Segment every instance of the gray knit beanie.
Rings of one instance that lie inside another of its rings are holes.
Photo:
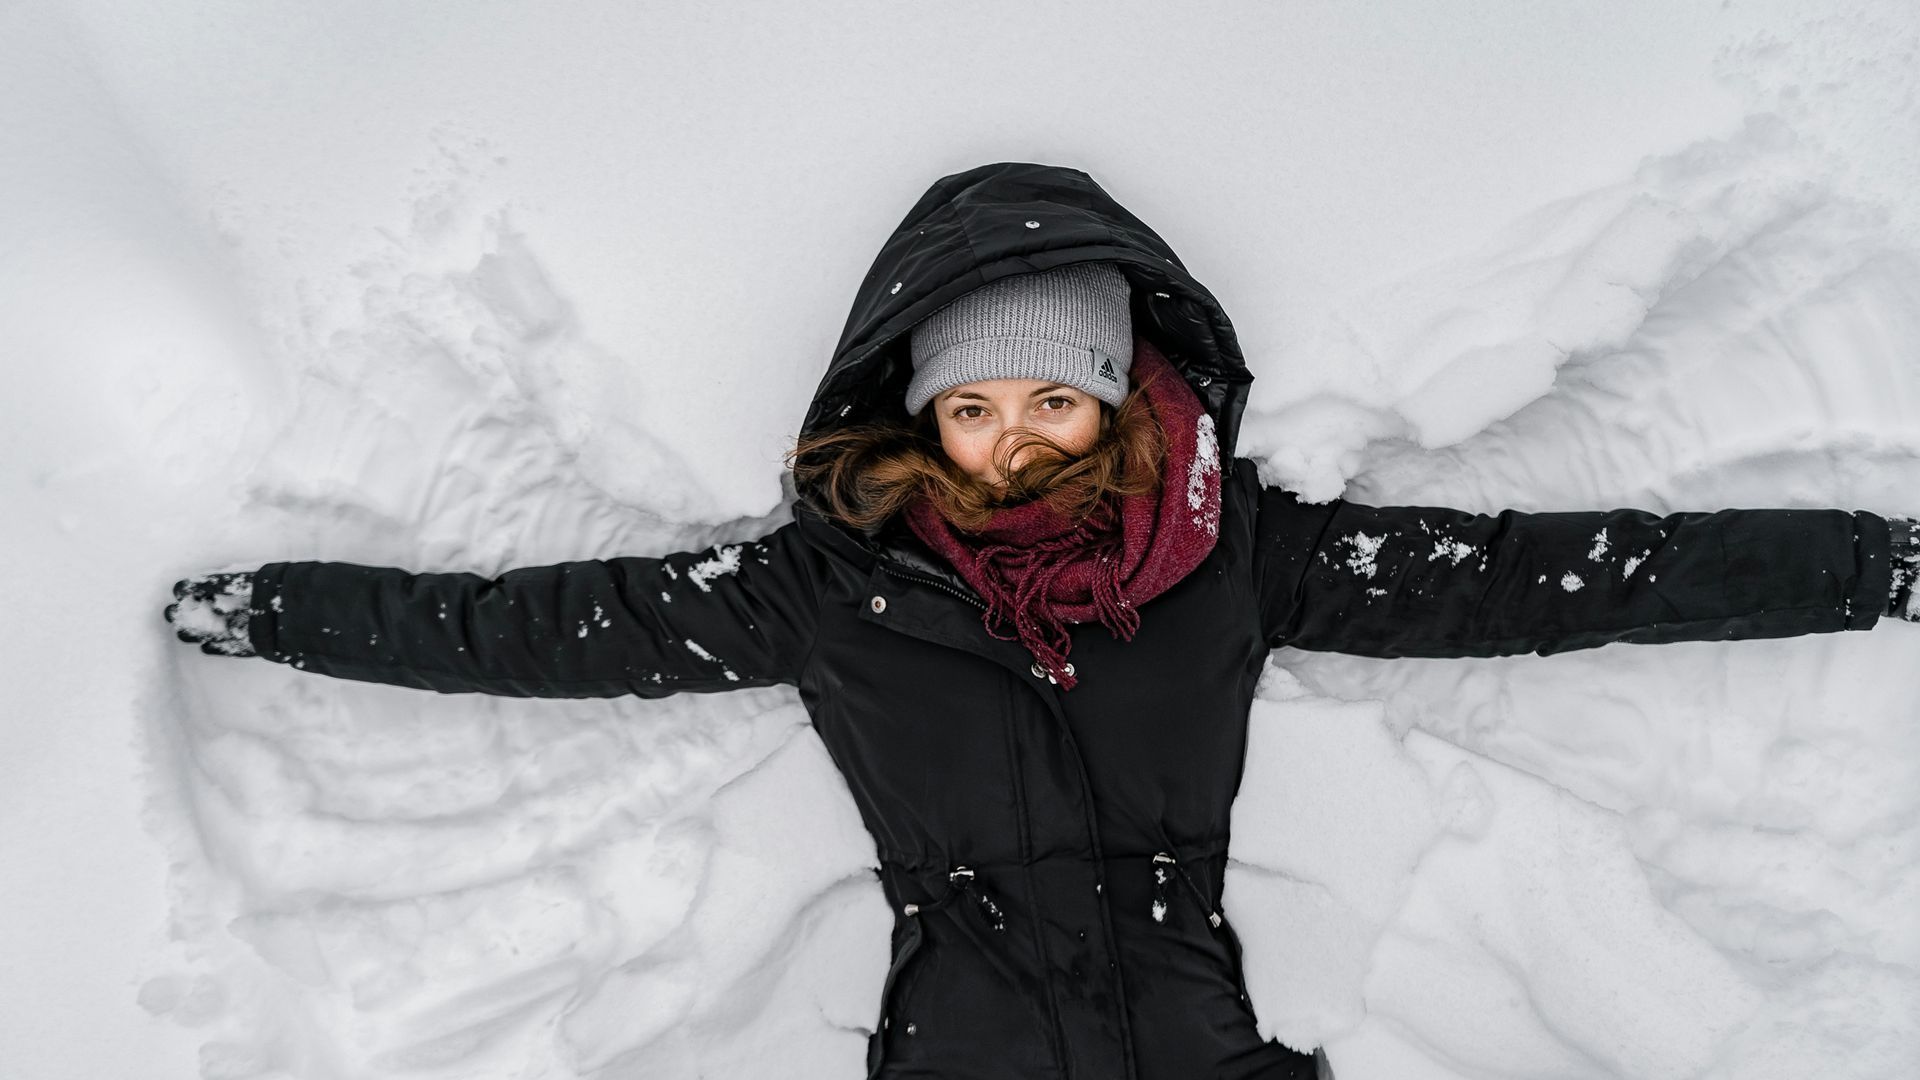
[[[966,383],[994,379],[1041,379],[1077,388],[1117,408],[1128,393],[1132,346],[1130,287],[1125,274],[1110,262],[1092,262],[998,279],[967,293],[916,325],[911,332],[911,358],[914,372],[906,392],[906,411],[915,416],[936,395]]]

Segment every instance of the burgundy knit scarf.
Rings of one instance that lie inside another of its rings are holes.
[[[1179,372],[1145,338],[1136,338],[1130,380],[1144,385],[1146,401],[1169,437],[1167,468],[1157,492],[1104,501],[1078,523],[1035,500],[996,511],[988,526],[976,533],[961,532],[924,498],[905,510],[908,525],[920,539],[949,560],[990,605],[982,620],[989,634],[1000,640],[1019,640],[1066,691],[1077,683],[1064,669],[1071,644],[1066,623],[1098,620],[1119,640],[1131,640],[1140,622],[1137,607],[1174,585],[1203,561],[1217,541],[1220,509],[1220,461],[1213,420]]]

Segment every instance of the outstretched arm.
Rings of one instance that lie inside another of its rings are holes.
[[[1872,627],[1891,603],[1893,553],[1888,519],[1871,513],[1836,510],[1761,509],[1658,515],[1636,510],[1478,515],[1445,508],[1366,506],[1349,502],[1301,503],[1292,492],[1270,486],[1262,491],[1257,529],[1256,567],[1264,635],[1270,644],[1383,657],[1453,657],[1556,652],[1619,641],[1641,643],[1774,637]]]
[[[190,628],[178,604],[168,612],[182,636],[229,655],[253,654],[327,675],[441,691],[551,697],[662,696],[679,692],[706,692],[795,681],[813,641],[817,603],[811,551],[795,525],[789,524],[761,539],[657,557],[624,557],[512,570],[492,579],[469,573],[422,573],[336,562],[267,563],[242,583],[251,590],[227,640]]]

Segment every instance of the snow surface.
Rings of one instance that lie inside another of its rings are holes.
[[[785,520],[780,461],[876,246],[934,177],[987,161],[1025,158],[1084,166],[1166,237],[1232,312],[1257,378],[1238,449],[1305,495],[1493,510],[1821,506],[1920,511],[1920,32],[1911,2],[1231,4],[831,4],[452,4],[22,1],[0,7],[0,304],[8,738],[0,779],[1,1077],[852,1077],[878,1006],[889,920],[854,806],[789,690],[755,689],[654,701],[531,701],[371,687],[179,646],[159,617],[175,578],[291,557],[472,571],[748,542]],[[1341,1079],[1914,1077],[1920,1066],[1920,628],[1894,623],[1869,633],[1441,662],[1276,653],[1255,706],[1225,903],[1242,935],[1262,1029],[1299,1046],[1324,1042]]]

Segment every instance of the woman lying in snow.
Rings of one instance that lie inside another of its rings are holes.
[[[876,842],[879,878],[896,920],[867,1074],[954,1078],[1105,1077],[1157,1080],[1314,1076],[1315,1060],[1257,1035],[1234,930],[1221,911],[1229,817],[1242,772],[1249,706],[1268,651],[1284,646],[1386,657],[1489,656],[1632,643],[1772,637],[1873,627],[1883,613],[1916,620],[1914,522],[1841,509],[1471,514],[1448,509],[1303,503],[1232,455],[1250,378],[1226,314],[1156,234],[1077,170],[1003,162],[940,179],[888,240],[865,280],[792,455],[798,496],[792,522],[757,540],[690,552],[519,569],[491,578],[319,562],[282,563],[179,582],[167,614],[181,637],[215,654],[265,657],[324,674],[451,692],[563,697],[696,692],[794,684]]]

